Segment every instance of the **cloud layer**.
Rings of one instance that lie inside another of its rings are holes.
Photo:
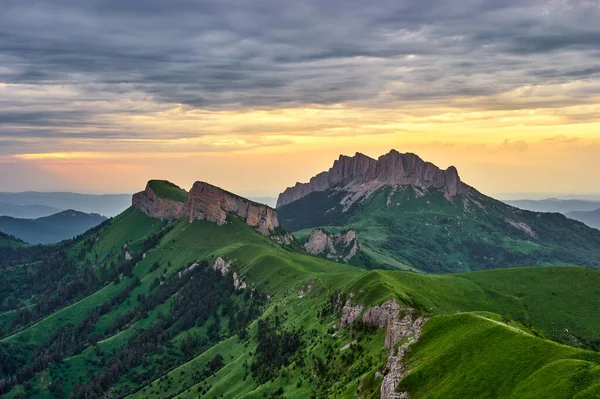
[[[600,0],[466,0],[454,3],[443,0],[252,0],[3,0],[0,4],[0,158],[30,154],[107,151],[225,152],[287,145],[308,136],[349,137],[380,134],[437,132],[429,141],[452,139],[457,131],[522,126],[557,126],[596,123],[600,108]],[[497,137],[498,145],[526,151],[529,146],[513,132],[511,137]],[[564,133],[553,131],[548,136]]]

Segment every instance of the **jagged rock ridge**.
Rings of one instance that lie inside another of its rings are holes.
[[[276,211],[268,206],[256,203],[226,191],[220,188],[204,182],[196,182],[187,195],[185,202],[180,202],[158,196],[148,183],[144,191],[134,194],[132,201],[132,205],[149,216],[163,220],[172,220],[185,217],[191,221],[196,220],[205,220],[222,225],[226,222],[227,213],[232,213],[240,217],[250,226],[254,227],[264,235],[270,235],[271,231],[279,226]]]
[[[277,208],[291,203],[313,192],[325,191],[333,187],[337,187],[350,193],[343,201],[347,207],[358,199],[369,195],[380,187],[387,185],[391,186],[410,185],[425,189],[432,188],[442,190],[448,198],[469,190],[468,186],[461,181],[456,168],[452,166],[443,171],[432,163],[423,160],[414,153],[399,153],[395,149],[386,154],[381,156],[376,160],[360,153],[356,153],[353,157],[341,155],[327,172],[323,172],[310,179],[309,183],[298,183],[294,186],[288,188],[278,196]]]

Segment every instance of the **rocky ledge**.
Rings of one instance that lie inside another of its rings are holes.
[[[264,235],[270,235],[273,230],[279,226],[276,211],[268,206],[256,203],[204,182],[196,182],[187,195],[185,202],[181,202],[159,197],[148,184],[144,191],[134,194],[132,201],[132,205],[149,216],[163,220],[172,220],[184,217],[188,218],[191,222],[195,220],[206,220],[221,225],[225,224],[228,212],[240,217],[250,226],[254,227]]]
[[[352,157],[341,155],[327,172],[323,172],[310,179],[309,183],[298,183],[294,186],[288,188],[278,197],[277,208],[286,205],[304,197],[313,192],[325,191],[331,188],[336,187],[346,191],[359,193],[359,197],[367,196],[377,189],[385,185],[393,186],[410,185],[425,189],[433,188],[441,190],[449,198],[468,190],[469,186],[461,182],[457,169],[452,166],[443,171],[432,163],[423,160],[414,153],[399,153],[395,149],[375,160],[361,153],[357,153]]]

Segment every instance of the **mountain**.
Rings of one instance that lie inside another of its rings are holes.
[[[569,199],[564,199],[548,198],[550,199],[536,200],[523,199],[519,200],[509,200],[503,201],[508,204],[521,209],[539,212],[556,212],[566,214],[575,211],[592,211],[600,208],[600,201]]]
[[[572,219],[577,220],[589,226],[600,230],[600,209],[597,209],[593,211],[580,211],[569,212],[565,215]]]
[[[128,207],[130,203],[131,195],[127,194],[113,194],[97,195],[62,192],[24,192],[18,193],[0,192],[0,203],[21,206],[35,206],[50,207],[58,210],[58,211],[70,209],[86,213],[95,213],[110,217],[114,216],[120,213]],[[30,218],[25,216],[9,215],[9,216]],[[39,215],[39,217],[48,215]]]
[[[310,253],[315,246],[313,230],[317,228],[330,235],[352,231],[358,248],[351,257],[344,255],[342,260],[366,268],[398,268],[443,273],[517,266],[575,264],[600,268],[600,232],[556,213],[543,213],[521,210],[489,197],[461,181],[456,168],[452,167],[443,170],[413,154],[402,154],[394,150],[376,160],[359,153],[352,157],[340,156],[329,171],[318,174],[307,183],[299,183],[285,190],[278,198],[277,211],[282,226],[291,231]],[[337,250],[326,247],[319,255],[339,259]]]
[[[8,216],[17,218],[32,219],[48,216],[63,211],[60,209],[43,205],[22,205],[6,203],[0,203],[0,216]]]
[[[0,216],[0,230],[6,233],[14,236],[30,244],[49,244],[72,238],[105,221],[106,217],[96,214],[88,214],[72,210],[68,210],[50,216],[34,219],[22,219],[5,216]]]
[[[73,240],[50,246],[16,247],[10,257],[0,256],[0,394],[8,398],[168,398],[408,398],[431,397],[458,398],[596,398],[600,393],[598,330],[600,323],[597,300],[600,272],[580,267],[529,267],[435,276],[403,271],[372,271],[306,254],[280,238],[286,234],[278,224],[273,210],[206,183],[198,182],[187,192],[165,181],[150,181],[143,192],[135,194],[130,208]],[[354,238],[346,233],[330,237],[336,249]]]

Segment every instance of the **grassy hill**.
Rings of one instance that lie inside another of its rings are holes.
[[[187,192],[183,189],[176,185],[168,181],[164,180],[151,180],[147,183],[157,196],[167,199],[179,202],[185,202],[187,196]]]
[[[465,390],[476,381],[477,397],[569,397],[596,393],[598,355],[584,348],[596,348],[600,340],[600,320],[597,303],[600,272],[579,267],[542,267],[509,269],[436,276],[404,271],[367,270],[301,254],[281,246],[252,230],[240,219],[231,216],[223,227],[204,221],[179,220],[169,223],[153,219],[132,208],[74,241],[48,248],[38,255],[0,263],[0,291],[3,299],[0,310],[0,393],[8,398],[101,397],[109,392],[112,397],[245,398],[354,398],[360,386],[358,397],[377,397],[382,379],[375,376],[386,365],[385,329],[366,326],[359,322],[340,328],[341,308],[346,299],[367,309],[392,298],[428,318],[422,338],[409,349],[406,358],[411,371],[399,386],[415,397],[469,397]],[[220,257],[231,269],[224,275],[212,268]],[[242,291],[234,288],[235,278],[247,285]]]
[[[538,213],[518,209],[474,191],[447,199],[440,191],[432,189],[424,191],[408,186],[393,187],[385,186],[346,210],[340,203],[345,194],[334,189],[312,193],[277,210],[281,224],[295,233],[299,241],[305,241],[313,228],[321,227],[330,232],[337,232],[350,229],[357,231],[361,252],[350,263],[369,268],[385,267],[410,268],[433,273],[446,273],[507,267],[538,265],[579,265],[600,268],[600,232],[556,213]]]
[[[600,208],[592,211],[575,211],[567,213],[566,216],[572,219],[577,220],[587,225],[596,229],[600,229]]]
[[[0,229],[5,232],[31,244],[49,244],[72,238],[105,221],[106,217],[96,214],[88,214],[71,210],[68,210],[49,216],[36,219],[22,219],[5,216],[0,216]]]

